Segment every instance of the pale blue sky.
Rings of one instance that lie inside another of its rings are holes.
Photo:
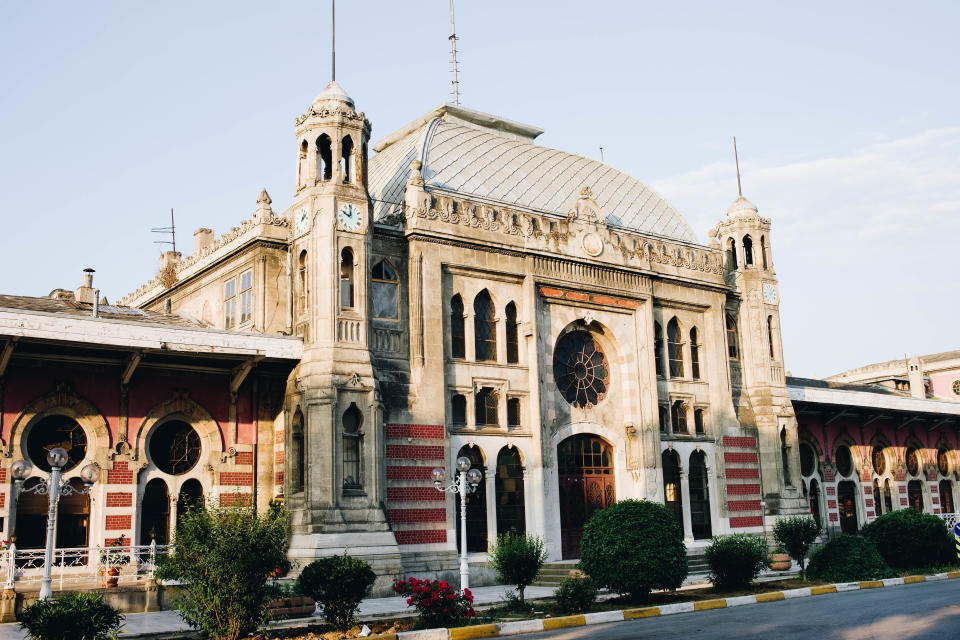
[[[606,161],[655,186],[682,211],[702,240],[736,195],[729,137],[738,135],[746,193],[773,222],[774,262],[781,282],[784,349],[788,369],[798,375],[825,375],[873,361],[957,348],[956,254],[960,227],[959,3],[953,2],[702,2],[458,0],[457,12],[463,105],[545,128],[540,144],[596,157],[602,143]],[[267,187],[279,211],[290,202],[295,172],[294,120],[329,80],[329,2],[5,3],[0,10],[0,192],[4,193],[0,292],[43,296],[56,287],[75,288],[84,266],[97,268],[97,284],[112,302],[155,275],[159,249],[148,229],[166,224],[170,206],[176,208],[181,247],[190,254],[193,228],[209,225],[220,234],[252,214],[259,189]],[[338,79],[372,122],[375,141],[449,98],[448,0],[340,0],[338,14]]]

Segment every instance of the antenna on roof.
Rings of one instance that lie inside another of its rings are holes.
[[[599,149],[601,158],[601,162],[605,161],[604,160],[603,148],[601,144],[599,147]]]
[[[450,0],[450,11],[451,33],[449,37],[451,44],[451,55],[453,79],[452,82],[453,92],[453,101],[455,105],[460,105],[459,94],[458,71],[458,65],[456,57],[456,42],[458,38],[455,33],[454,4],[454,0]]]
[[[735,156],[736,168],[737,174],[738,192],[738,196],[742,197],[742,192],[741,181],[736,141],[736,136],[733,137]]]
[[[331,0],[331,11],[332,9],[331,18],[331,81],[335,81],[335,0]]]
[[[163,244],[172,244],[172,252],[176,252],[175,231],[174,211],[172,207],[170,212],[171,220],[170,226],[166,227],[151,228],[151,233],[170,234],[171,240],[160,240],[154,241],[154,243]]]

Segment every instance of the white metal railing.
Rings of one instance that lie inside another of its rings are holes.
[[[960,514],[956,513],[940,513],[939,516],[944,520],[946,525],[948,529],[952,534],[953,528],[960,520]]]
[[[52,557],[52,589],[61,590],[66,588],[127,585],[152,580],[159,555],[172,553],[173,545],[132,545],[101,547],[55,548]],[[45,549],[18,550],[12,543],[7,550],[0,552],[0,578],[8,589],[30,590],[40,585],[45,562]]]

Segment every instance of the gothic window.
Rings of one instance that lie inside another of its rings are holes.
[[[554,350],[553,367],[556,385],[562,396],[570,403],[581,408],[591,408],[600,402],[606,395],[609,387],[609,368],[606,357],[600,346],[587,331],[574,331],[561,337]]]
[[[294,494],[304,490],[305,482],[305,447],[304,424],[304,416],[298,407],[292,421],[290,448],[291,482],[291,489]]]
[[[924,512],[923,483],[919,480],[910,480],[907,487],[908,493],[908,501],[909,507],[917,511]]]
[[[694,411],[695,431],[696,435],[705,435],[704,417],[704,413],[705,413],[703,409],[697,409]]]
[[[308,306],[308,288],[307,283],[308,261],[308,256],[307,251],[303,250],[299,255],[298,268],[299,307],[300,313],[306,313]]]
[[[306,175],[305,169],[307,165],[308,147],[308,143],[305,139],[299,147],[298,158],[298,185],[303,185]]]
[[[44,418],[30,429],[27,439],[27,454],[34,465],[44,471],[52,471],[47,459],[47,455],[52,448],[60,447],[66,450],[68,458],[62,469],[66,471],[75,467],[85,458],[87,449],[87,438],[83,429],[74,419],[61,415],[53,415]]]
[[[835,460],[837,471],[841,476],[849,476],[853,468],[851,453],[849,447],[842,445],[837,448],[835,455]]]
[[[882,515],[882,494],[880,486],[879,480],[875,478],[872,483],[875,513],[877,516]]]
[[[236,279],[233,278],[225,282],[224,287],[224,329],[230,329],[236,325],[237,317],[236,310],[237,302]]]
[[[753,243],[752,239],[749,235],[745,235],[743,239],[744,263],[744,267],[754,266],[753,251]]]
[[[348,135],[341,140],[341,169],[344,183],[352,183],[354,180],[354,171],[353,142],[351,137]]]
[[[667,326],[669,373],[670,377],[683,377],[684,373],[682,347],[682,337],[678,319],[675,317],[670,320]]]
[[[451,358],[461,359],[465,358],[465,337],[464,314],[464,305],[461,297],[458,293],[451,298],[450,311],[451,339]]]
[[[332,176],[332,151],[331,140],[327,134],[321,134],[316,141],[316,173],[317,177],[325,181],[330,180]]]
[[[176,525],[179,526],[182,518],[191,507],[204,507],[204,495],[203,488],[200,482],[194,478],[190,478],[184,482],[179,491],[177,502],[177,520]]]
[[[349,407],[344,413],[342,418],[343,456],[343,488],[358,490],[362,488],[361,457],[362,434],[361,429],[363,418],[362,414],[354,402]]]
[[[354,306],[354,255],[352,250],[348,247],[343,249],[341,253],[340,274],[340,305],[341,309],[352,309]]]
[[[884,484],[884,504],[886,512],[889,512],[893,510],[893,503],[892,496],[893,494],[891,481],[888,477]]]
[[[451,399],[451,421],[454,425],[463,426],[466,424],[466,397],[461,394],[454,394]]]
[[[733,271],[737,269],[737,262],[736,245],[735,241],[731,238],[728,242],[727,251],[727,270]]]
[[[706,461],[706,454],[702,451],[694,451],[689,457],[689,498],[692,534],[695,539],[710,539],[712,535],[712,523],[709,493],[709,482]]]
[[[772,315],[767,317],[767,326],[769,349],[770,358],[775,359],[774,331],[773,326],[773,319]]]
[[[656,374],[659,378],[664,376],[663,356],[663,337],[662,328],[659,323],[655,322],[654,331],[654,336],[655,364]]]
[[[247,270],[240,275],[240,324],[243,325],[252,321],[253,317],[253,287],[252,282],[253,274],[252,270]]]
[[[519,398],[509,398],[507,402],[507,419],[508,427],[513,428],[519,428],[521,425],[521,402]]]
[[[371,288],[373,308],[373,317],[383,319],[398,319],[398,293],[399,283],[397,273],[389,262],[385,260],[381,260],[374,265],[371,275]]]
[[[782,469],[784,484],[788,486],[792,486],[792,482],[789,465],[789,457],[788,434],[787,429],[783,428],[780,432],[780,445]]]
[[[498,403],[498,397],[496,391],[489,387],[483,387],[477,393],[475,399],[475,410],[476,424],[478,427],[489,426],[499,426]]]
[[[497,535],[510,534],[523,534],[525,530],[524,495],[523,468],[518,449],[503,447],[498,455],[495,488],[496,494]]]
[[[767,249],[766,245],[765,236],[762,235],[760,241],[760,246],[762,266],[765,271],[768,267],[767,254]]]
[[[167,484],[162,478],[152,478],[145,486],[140,509],[140,522],[139,545],[149,545],[153,540],[159,545],[167,544],[170,525],[170,499]]]
[[[509,302],[505,308],[506,320],[506,337],[507,359],[507,363],[519,363],[519,358],[518,330],[519,326],[517,319],[517,310],[514,302]]]
[[[496,361],[496,324],[494,304],[488,291],[484,289],[474,298],[474,311],[475,357],[477,361]]]
[[[695,326],[689,332],[690,341],[691,363],[691,374],[693,379],[697,380],[701,379],[700,365],[699,350],[700,352],[699,333]]]
[[[669,413],[667,407],[664,405],[658,405],[658,411],[659,429],[661,433],[667,433],[669,425]]]
[[[944,513],[954,513],[953,484],[950,480],[941,480],[939,484],[939,491],[941,507],[941,511]]]
[[[179,475],[187,472],[195,466],[199,459],[201,451],[201,442],[199,436],[192,426],[182,420],[171,420],[160,425],[150,438],[149,447],[150,460],[162,471],[172,475]]]
[[[681,532],[683,531],[683,516],[680,462],[678,452],[671,450],[665,450],[662,454],[662,468],[664,487],[664,504],[675,516]]]
[[[674,433],[688,434],[687,423],[687,413],[688,409],[686,404],[682,401],[675,401],[672,406],[671,411],[671,417]]]
[[[731,313],[727,313],[725,318],[728,349],[728,355],[731,360],[739,360],[738,333],[737,320]]]

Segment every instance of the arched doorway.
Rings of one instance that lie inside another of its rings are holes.
[[[908,483],[908,501],[909,507],[921,512],[924,512],[923,487],[921,480],[910,480]]]
[[[615,502],[615,491],[612,447],[599,437],[590,435],[577,435],[564,440],[558,447],[558,468],[562,558],[579,558],[584,526],[596,511],[604,509]]]
[[[665,450],[662,454],[662,461],[664,488],[664,504],[675,516],[681,531],[684,532],[680,463],[679,456],[675,450]]]
[[[159,544],[167,544],[170,518],[170,504],[168,488],[166,482],[160,478],[153,478],[146,485],[142,499],[141,510],[139,545],[149,545],[154,539]]]
[[[497,531],[498,535],[509,533],[516,534],[521,534],[525,532],[525,528],[523,466],[517,449],[504,447],[498,455],[495,489],[496,494],[497,524]]]
[[[854,482],[846,480],[838,483],[837,490],[838,508],[839,512],[840,524],[842,532],[848,534],[856,534],[858,531],[858,520],[856,504],[856,490]]]
[[[691,520],[691,528],[694,539],[708,539],[712,537],[711,517],[708,478],[706,464],[706,457],[703,451],[695,451],[690,455],[689,484]]]
[[[948,480],[941,480],[939,484],[939,489],[941,509],[943,513],[954,513],[954,507],[952,481]]]
[[[809,499],[810,512],[817,524],[822,527],[823,525],[820,507],[820,485],[816,479],[810,480]]]
[[[178,528],[183,516],[190,508],[198,505],[204,507],[203,488],[199,481],[195,479],[188,479],[181,487],[178,495],[177,508],[177,526]]]
[[[472,468],[480,470],[483,476],[474,493],[470,493],[466,498],[467,533],[467,552],[487,552],[487,527],[485,466],[482,453],[477,446],[463,446],[456,456],[470,458]],[[460,496],[458,492],[455,499],[455,518],[457,525],[457,546],[459,551],[461,546]]]
[[[46,523],[48,511],[48,496],[26,491],[32,489],[42,481],[37,477],[30,477],[23,483],[23,491],[17,496],[15,529],[14,533],[16,545],[20,549],[38,549],[44,547],[46,535]]]

